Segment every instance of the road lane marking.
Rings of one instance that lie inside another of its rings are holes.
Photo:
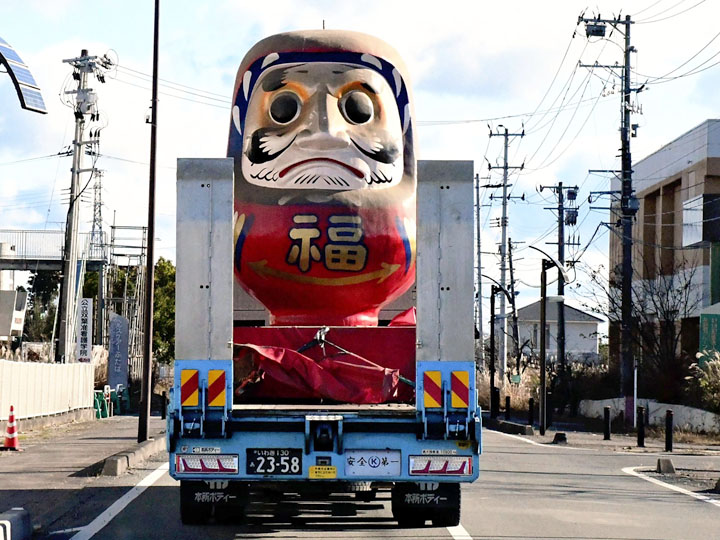
[[[452,536],[454,540],[473,540],[471,536],[461,524],[458,525],[453,527],[447,527],[447,531],[448,530]]]
[[[122,510],[167,472],[170,464],[166,461],[142,479],[132,488],[122,496],[90,523],[81,529],[71,540],[89,540],[116,517]]]
[[[75,528],[61,529],[63,530],[52,531],[48,533],[48,536],[57,535],[63,534],[66,535],[70,533],[74,533],[79,531],[83,529],[85,527],[73,527]]]
[[[715,499],[680,487],[669,484],[653,478],[636,471],[642,467],[627,467],[622,469],[625,474],[632,475],[668,489],[687,495],[707,503],[720,507],[720,500]]]
[[[537,442],[518,435],[510,434],[494,430],[489,430],[495,433],[502,435],[506,437],[512,438],[537,446],[545,448],[562,449],[570,449],[590,451],[595,449],[589,448],[575,447],[564,444],[542,443]]]

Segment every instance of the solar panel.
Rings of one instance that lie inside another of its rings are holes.
[[[28,68],[12,47],[4,40],[0,37],[0,65],[6,66],[14,85],[20,101],[22,108],[33,111],[43,113],[48,113],[45,105],[38,85]]]
[[[21,100],[23,103],[23,108],[39,112],[46,113],[47,111],[41,93],[37,90],[24,85],[19,85]]]
[[[0,44],[0,52],[7,60],[11,60],[20,64],[24,64],[23,60],[19,56],[15,51],[6,44]]]
[[[20,83],[39,88],[39,87],[29,70],[25,67],[14,64],[12,64],[12,69],[9,70],[10,74]]]

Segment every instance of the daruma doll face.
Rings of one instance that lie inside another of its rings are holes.
[[[243,140],[242,170],[249,184],[276,189],[329,190],[384,189],[400,183],[403,175],[402,126],[392,90],[382,76],[373,70],[355,65],[325,62],[277,66],[262,73],[250,99],[245,122],[247,134]]]
[[[311,31],[282,34],[262,40],[245,56],[237,75],[227,156],[235,157],[236,213],[235,270],[240,285],[269,309],[272,324],[315,325],[376,325],[379,310],[407,290],[415,280],[415,175],[410,94],[394,51],[376,38],[350,32]]]

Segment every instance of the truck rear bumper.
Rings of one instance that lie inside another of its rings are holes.
[[[179,480],[201,480],[218,479],[248,482],[374,482],[473,482],[479,475],[479,441],[426,440],[418,439],[415,433],[369,432],[352,432],[342,434],[342,445],[338,449],[338,440],[331,440],[327,449],[316,449],[318,440],[311,440],[309,449],[303,432],[246,431],[232,433],[228,438],[178,438],[170,455],[170,475]]]

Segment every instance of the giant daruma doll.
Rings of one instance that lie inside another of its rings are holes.
[[[415,193],[416,189],[412,107],[403,65],[394,49],[376,38],[353,32],[320,30],[284,33],[266,38],[255,45],[240,64],[235,84],[228,154],[235,159],[235,274],[241,285],[270,311],[271,325],[376,325],[379,309],[405,292],[415,280]]]

